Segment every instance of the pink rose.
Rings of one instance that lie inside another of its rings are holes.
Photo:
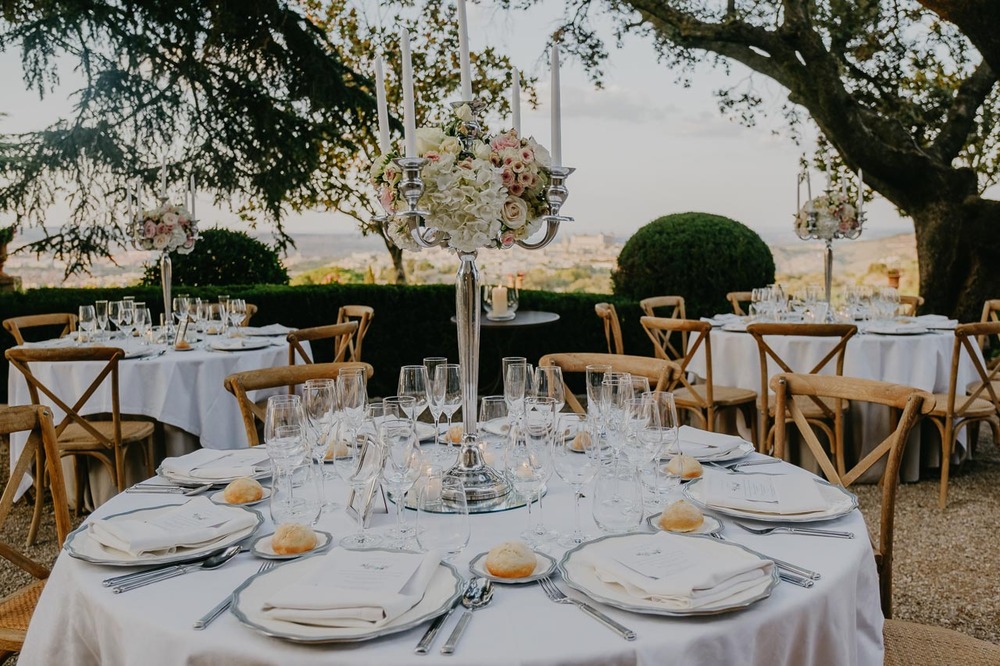
[[[520,173],[525,170],[525,163],[519,159],[517,160],[513,160],[510,165],[511,169],[516,173]]]
[[[383,185],[380,191],[379,196],[380,204],[386,212],[390,212],[394,210],[394,197],[395,189],[387,185]]]
[[[510,187],[515,181],[515,175],[512,171],[508,169],[504,169],[501,176],[503,185],[506,187]]]
[[[439,162],[441,157],[439,152],[432,151],[428,151],[422,156],[426,159],[432,162]]]
[[[518,175],[518,182],[526,188],[530,188],[535,182],[535,175],[528,171],[524,171]]]
[[[515,183],[508,188],[508,193],[514,196],[518,197],[524,193],[524,186],[517,183]]]
[[[529,163],[534,160],[534,155],[533,151],[529,148],[522,148],[521,153],[521,158],[523,162]]]
[[[501,234],[500,239],[501,247],[505,249],[512,247],[515,242],[515,236],[514,232],[510,231],[506,231]]]
[[[157,225],[157,234],[162,235],[169,235],[172,231],[172,226],[165,223],[166,222],[162,222]]]
[[[401,170],[395,164],[391,163],[384,168],[383,177],[390,185],[394,185],[401,179]]]
[[[143,236],[147,238],[153,238],[157,233],[157,224],[150,220],[148,220],[144,223],[143,230]]]

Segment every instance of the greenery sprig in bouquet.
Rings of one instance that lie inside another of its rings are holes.
[[[473,139],[469,151],[463,145],[463,132],[472,115],[468,105],[461,105],[448,124],[442,127],[424,127],[417,130],[417,155],[428,160],[422,171],[425,190],[419,204],[430,213],[429,226],[448,234],[450,247],[464,252],[484,248],[507,248],[537,232],[548,209],[543,195],[549,179],[543,168],[552,165],[548,150],[530,138],[519,137],[514,130]],[[400,200],[397,189],[401,174],[399,167],[392,161],[400,155],[394,152],[376,157],[371,168],[371,181],[387,214],[401,211],[405,203]],[[420,248],[410,236],[404,218],[391,221],[388,232],[392,242],[402,249],[416,250]]]
[[[140,211],[131,224],[131,234],[134,246],[142,250],[175,251],[181,254],[187,254],[191,252],[198,237],[197,224],[184,205],[164,203],[153,209]]]

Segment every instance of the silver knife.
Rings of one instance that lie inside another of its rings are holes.
[[[423,655],[428,653],[438,633],[461,601],[462,596],[459,596],[445,613],[437,617],[428,628],[423,636],[418,643],[414,650],[415,654]]]

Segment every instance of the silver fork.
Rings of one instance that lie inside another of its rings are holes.
[[[234,598],[235,594],[231,594],[218,604],[202,617],[194,623],[193,628],[200,630],[206,628],[227,609],[230,607]],[[277,564],[277,560],[265,560],[258,569],[257,574],[263,573],[273,567]]]
[[[794,534],[828,537],[851,539],[855,536],[853,532],[849,532],[811,528],[783,526],[778,526],[766,528],[753,528],[736,521],[730,521],[737,526],[748,532],[759,535],[766,535],[775,533]]]
[[[564,594],[548,576],[538,580],[540,586],[550,600],[556,603],[574,605],[587,614],[600,622],[627,640],[635,640],[637,636],[635,632],[622,625],[605,614],[586,603],[571,598]]]

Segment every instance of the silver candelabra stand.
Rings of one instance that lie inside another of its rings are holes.
[[[446,474],[462,479],[468,502],[493,502],[509,493],[511,488],[504,476],[486,464],[477,445],[477,404],[481,307],[480,273],[476,265],[477,251],[455,250],[460,262],[456,277],[456,312],[459,359],[463,393],[462,411],[464,434],[458,461]],[[404,221],[410,237],[420,248],[451,247],[448,233],[434,227],[432,216],[428,211],[421,209],[419,204],[425,188],[421,174],[427,159],[416,157],[402,157],[394,160],[402,171],[397,191],[407,207],[402,211],[389,211],[373,219],[388,233],[388,227],[396,218]],[[548,214],[544,216],[545,235],[535,243],[517,239],[516,244],[528,250],[537,250],[545,247],[555,239],[561,223],[573,219],[559,214],[568,196],[565,180],[575,170],[571,167],[554,166],[544,169],[550,180],[545,192]],[[465,152],[471,153],[474,141],[483,134],[479,118],[484,106],[480,100],[453,102],[455,110],[466,104],[472,112],[470,119],[461,122],[460,138]]]

